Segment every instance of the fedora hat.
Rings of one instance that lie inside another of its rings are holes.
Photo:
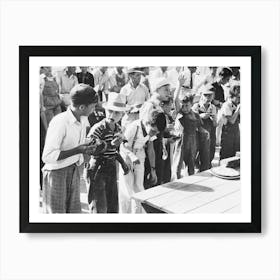
[[[144,72],[140,70],[140,67],[132,66],[134,67],[127,67],[127,74],[135,73],[139,73],[143,74]]]
[[[126,105],[124,100],[121,94],[114,92],[110,92],[108,95],[108,101],[103,104],[103,108],[111,110],[116,111],[124,112],[129,110],[130,107]]]

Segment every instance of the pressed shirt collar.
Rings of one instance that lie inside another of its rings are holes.
[[[68,77],[67,70],[68,69],[64,69],[63,74],[69,78],[73,78],[75,76],[72,74],[69,76]]]
[[[206,108],[202,101],[200,101],[199,104],[200,108],[201,108],[206,111],[211,107],[211,102],[209,105],[207,109]]]
[[[130,79],[129,84],[131,88],[136,90],[137,88],[141,86],[141,84],[140,82],[136,88],[132,85],[134,84],[132,82]]]
[[[71,109],[69,108],[68,107],[67,111],[66,111],[69,123],[73,124],[77,122],[80,123],[76,118],[73,113]],[[82,120],[82,115],[81,118],[80,120]]]

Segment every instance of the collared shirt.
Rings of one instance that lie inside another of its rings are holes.
[[[146,144],[149,140],[151,138],[147,134],[145,130],[141,121],[142,120],[136,120],[129,125],[125,131],[124,136],[127,141],[127,142],[124,147],[124,144],[121,145],[121,152],[127,155],[130,159],[132,161],[137,158],[140,159],[145,159],[146,155],[145,154],[145,149],[144,149]]]
[[[106,119],[104,119],[92,126],[87,136],[87,138],[92,138],[101,140],[106,142],[107,146],[106,150],[99,154],[94,154],[95,159],[96,158],[100,157],[107,158],[113,158],[116,156],[117,152],[117,147],[112,145],[111,146],[111,142],[114,138],[115,134],[117,134],[121,132],[121,128],[119,124],[115,124],[115,129],[116,130],[112,131],[107,122]]]
[[[131,83],[132,82],[129,82],[121,89],[120,94],[121,94],[125,97],[127,106],[128,105],[135,105],[144,104],[144,102],[148,100],[149,96],[149,91],[145,85],[140,83],[136,88],[133,87]]]
[[[42,159],[45,164],[43,168],[45,170],[54,170],[63,168],[69,166],[73,164],[81,165],[84,159],[82,154],[77,154],[62,160],[57,160],[61,152],[72,149],[80,145],[85,143],[86,131],[86,127],[89,126],[88,120],[86,116],[81,116],[80,122],[76,119],[69,107],[66,111],[55,116],[51,121],[48,128],[47,133]]]
[[[201,113],[209,113],[214,115],[215,117],[216,115],[216,106],[211,103],[209,105],[207,109],[205,108],[204,104],[200,101],[199,103],[195,103],[192,108],[193,111],[200,114]]]
[[[70,77],[67,74],[65,69],[63,72],[58,72],[57,75],[57,82],[60,88],[60,94],[69,94],[71,90],[74,86],[78,84],[78,80],[76,76],[72,74]]]
[[[102,73],[100,69],[96,68],[98,69],[94,69],[92,73],[94,77],[94,81],[95,89],[96,91],[100,90],[105,92],[108,91],[116,85],[116,82],[113,76],[109,75],[108,70],[103,73]]]

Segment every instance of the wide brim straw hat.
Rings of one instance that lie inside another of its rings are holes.
[[[124,100],[124,98],[121,94],[114,92],[110,92],[108,95],[108,101],[102,104],[103,108],[110,110],[121,112],[124,112],[129,110],[130,108],[130,106],[127,106]]]
[[[127,70],[127,74],[135,73],[139,73],[144,74],[144,72],[140,70],[140,67],[132,66],[134,67],[128,67]]]

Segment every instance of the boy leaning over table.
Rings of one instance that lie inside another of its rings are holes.
[[[48,128],[42,159],[45,164],[42,170],[43,174],[43,207],[44,213],[81,213],[80,190],[80,176],[78,167],[83,163],[84,159],[83,154],[92,154],[95,150],[97,145],[85,144],[86,134],[86,128],[89,124],[87,118],[94,109],[97,102],[97,95],[91,86],[83,84],[78,84],[71,89],[70,96],[71,103],[66,111],[55,116],[51,121]]]

